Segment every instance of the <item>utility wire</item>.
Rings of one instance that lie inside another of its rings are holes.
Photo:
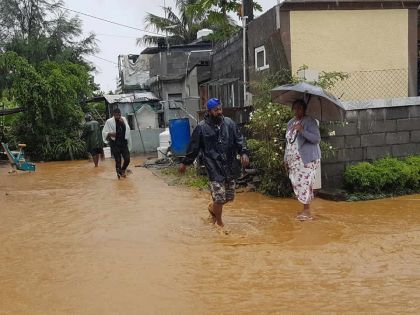
[[[115,62],[108,59],[103,58],[96,55],[89,54],[91,55],[88,56],[94,57],[101,60],[115,65],[115,66],[119,66],[118,63]],[[123,65],[121,65],[121,68],[128,68]]]
[[[96,36],[105,36],[112,37],[125,38],[136,39],[139,37],[131,36],[122,35],[112,34],[107,34],[95,33]]]
[[[63,6],[58,6],[61,7],[63,9],[79,14],[92,18],[96,19],[109,23],[124,27],[131,29],[137,30],[143,32],[151,34],[163,36],[162,34],[156,32],[148,31],[147,30],[131,26],[116,22],[102,18],[85,13],[75,10],[67,8]]]
[[[88,55],[94,57],[101,60],[105,61],[109,63],[111,63],[117,66],[118,66],[118,63],[115,62],[101,57],[94,55]]]

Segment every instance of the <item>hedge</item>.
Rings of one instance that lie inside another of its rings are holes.
[[[416,192],[420,192],[420,156],[411,156],[403,159],[392,158],[388,157],[371,162],[363,162],[346,168],[344,175],[344,181],[346,189],[353,193],[398,195]]]

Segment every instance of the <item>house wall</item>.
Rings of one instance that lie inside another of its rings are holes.
[[[159,146],[159,134],[166,129],[162,129],[157,128],[153,129],[147,129],[141,130],[141,137],[138,130],[131,130],[132,146],[132,153],[144,153],[155,152]]]
[[[134,123],[134,128],[137,129],[142,129],[157,128],[159,127],[158,120],[158,114],[149,106],[146,105],[136,112],[136,114],[137,122],[135,122]],[[138,121],[139,126],[136,125]]]
[[[266,74],[270,72],[274,73],[282,69],[289,69],[289,64],[286,55],[282,40],[282,31],[280,28],[280,6],[275,6],[261,16],[251,22],[248,26],[247,32],[248,50],[248,73],[251,91],[252,92],[253,84],[263,78]],[[264,45],[266,53],[266,58],[269,68],[265,70],[256,70],[255,53],[255,49]]]
[[[227,41],[220,43],[215,47],[211,63],[211,76],[209,86],[206,84],[200,88],[200,96],[202,100],[201,104],[203,109],[208,98],[216,97],[222,100],[225,108],[232,106],[239,107],[244,106],[243,87],[243,41],[242,30]],[[231,97],[229,102],[227,96],[227,89],[229,89]],[[216,81],[222,78],[224,82]]]
[[[151,56],[150,59],[150,76],[152,77],[157,75],[162,76],[167,75],[174,76],[181,75],[185,75],[186,71],[192,69],[195,65],[201,61],[209,61],[210,57],[209,52],[200,52],[198,51],[190,53],[189,51],[171,51],[170,53],[166,52],[160,52]]]
[[[352,99],[357,99],[357,95],[362,94],[360,89],[369,88],[370,94],[363,93],[365,98],[382,98],[401,97],[409,95],[408,82],[409,55],[408,51],[409,43],[409,9],[389,9],[387,10],[344,10],[290,11],[290,18],[291,69],[294,73],[304,64],[308,65],[310,69],[321,71],[342,71],[350,73],[361,71],[369,71],[395,69],[402,70],[397,73],[391,71],[381,73],[382,79],[374,80],[369,80],[369,72],[359,76],[357,80],[359,84],[354,86],[347,85],[348,93],[356,96]],[[394,86],[395,81],[399,82],[398,87]],[[359,89],[359,91],[351,91],[351,89]],[[390,79],[386,76],[396,76]]]
[[[343,186],[343,173],[347,165],[369,160],[374,160],[385,156],[398,157],[403,157],[415,154],[420,154],[420,98],[408,98],[388,100],[380,100],[365,102],[355,102],[350,104],[353,109],[346,112],[347,125],[332,125],[324,126],[330,131],[334,131],[336,135],[323,138],[334,148],[335,156],[328,159],[322,159],[322,186],[331,188]]]
[[[213,80],[223,78],[238,78],[243,81],[243,48],[242,31],[241,31],[228,40],[222,43],[215,47],[214,52],[212,57],[211,68],[211,79]]]
[[[197,97],[199,96],[198,75],[198,67],[194,67],[188,74],[184,80],[184,84],[183,89],[184,98],[189,97]]]

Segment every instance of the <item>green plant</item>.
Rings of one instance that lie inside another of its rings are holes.
[[[258,189],[265,194],[281,197],[289,196],[292,192],[292,188],[285,169],[283,163],[284,148],[277,141],[273,140],[273,143],[263,140],[249,139],[248,144],[251,154],[250,153],[251,166],[259,171],[260,183]]]
[[[17,116],[12,126],[7,140],[13,143],[22,142],[27,144],[26,153],[34,160],[51,160],[80,158],[84,156],[84,147],[79,139],[83,117],[83,113],[79,104],[81,99],[87,98],[92,92],[88,70],[84,66],[68,62],[55,62],[45,61],[37,68],[28,63],[26,59],[18,56],[11,51],[0,55],[0,90],[5,98],[15,106],[24,108],[26,111]]]
[[[420,190],[420,156],[410,156],[402,160],[411,168],[412,172],[412,177],[410,181],[408,183],[410,187],[411,188],[415,190]]]
[[[371,163],[367,162],[363,162],[346,168],[344,175],[344,180],[346,189],[353,193],[357,193],[379,195],[399,195],[415,191],[420,189],[420,156],[414,156],[404,159],[400,159],[387,157],[382,159],[377,160]]]

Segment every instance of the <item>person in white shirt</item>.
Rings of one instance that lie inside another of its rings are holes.
[[[102,134],[104,142],[110,143],[111,151],[115,160],[116,165],[116,169],[118,180],[122,177],[126,177],[126,171],[130,161],[131,139],[130,128],[126,119],[126,118],[121,116],[121,112],[119,108],[115,108],[113,111],[113,117],[107,120],[103,129]],[[121,166],[122,160],[125,160]]]

